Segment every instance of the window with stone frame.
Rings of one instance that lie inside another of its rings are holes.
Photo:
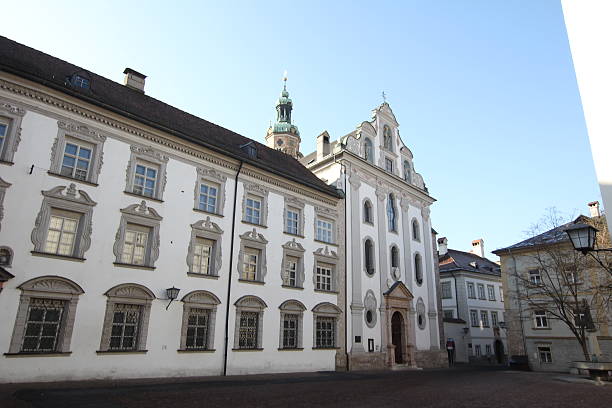
[[[6,190],[13,184],[7,182],[0,177],[0,231],[1,229],[1,222],[4,217],[4,199],[6,194]]]
[[[481,328],[482,327],[490,327],[489,323],[488,312],[489,311],[480,311]]]
[[[374,244],[372,239],[368,237],[364,242],[364,265],[366,274],[370,276],[375,273],[375,253]]]
[[[540,363],[547,364],[553,363],[551,347],[550,345],[538,345],[537,347],[537,351]]]
[[[134,146],[130,146],[131,152],[126,174],[126,192],[132,194],[146,197],[158,200],[162,200],[166,182],[166,168],[169,158],[160,152],[150,147]]]
[[[260,350],[264,347],[262,345],[263,333],[263,317],[264,309],[268,307],[261,299],[255,296],[246,295],[242,297],[235,303],[236,311],[234,339],[234,350]]]
[[[374,163],[374,151],[373,144],[370,138],[365,137],[364,140],[364,159],[370,163]]]
[[[500,301],[503,302],[504,302],[503,288],[500,285],[499,290]]]
[[[237,265],[240,281],[263,282],[267,271],[266,248],[268,242],[262,234],[257,233],[255,227],[252,231],[248,231],[240,236],[241,240],[239,256]]]
[[[316,282],[315,287],[317,290],[330,291],[332,290],[333,265],[324,263],[320,262],[322,263],[317,263],[316,270],[316,277],[315,275]]]
[[[99,131],[78,123],[62,121],[58,121],[58,133],[51,150],[51,158],[50,173],[53,174],[95,184],[97,183],[103,161],[103,147],[106,139],[106,135]]]
[[[482,300],[486,300],[486,298],[484,284],[477,284],[478,294],[478,298]]]
[[[443,318],[447,319],[451,319],[454,318],[454,310],[450,309],[447,309],[443,310]]]
[[[397,232],[397,211],[395,203],[395,198],[393,193],[389,193],[387,203],[387,214],[388,226],[388,230],[392,232]]]
[[[327,302],[317,304],[312,310],[313,314],[313,322],[314,326],[313,335],[313,349],[324,349],[337,348],[339,343],[338,334],[338,322],[341,315],[341,310],[337,306]]]
[[[363,301],[364,311],[364,319],[367,327],[372,328],[376,327],[377,320],[377,316],[378,312],[377,307],[378,301],[377,303],[376,297],[372,289],[368,289],[366,293]]]
[[[542,285],[542,279],[541,274],[539,269],[533,269],[528,271],[529,279],[529,283],[537,286]]]
[[[416,218],[413,218],[412,223],[411,221],[412,231],[412,239],[416,241],[420,242],[420,228],[419,223]]]
[[[69,353],[72,334],[79,296],[84,293],[81,287],[69,279],[53,276],[43,276],[26,281],[17,287],[22,291],[8,354],[42,354]]]
[[[284,302],[279,306],[280,312],[280,319],[281,325],[280,330],[279,349],[294,349],[301,350],[303,347],[303,313],[306,309],[302,303],[296,300],[289,300]]]
[[[292,235],[303,236],[304,232],[304,214],[305,202],[297,198],[289,196],[284,198],[284,210],[283,214],[284,224],[284,232]]]
[[[314,226],[315,240],[331,244],[335,244],[337,239],[336,234],[336,221],[338,214],[335,209],[325,207],[315,206],[315,213]]]
[[[403,176],[404,180],[408,183],[411,183],[411,168],[410,164],[406,159],[403,164]]]
[[[0,163],[12,163],[15,152],[16,152],[21,139],[21,125],[23,117],[26,113],[25,109],[11,103],[0,100]]]
[[[145,352],[151,303],[155,298],[154,294],[147,288],[141,285],[129,283],[117,285],[106,292],[107,302],[103,325],[102,336],[98,353],[113,352]]]
[[[162,218],[153,208],[147,206],[145,200],[138,204],[134,204],[120,210],[121,216],[119,227],[116,234],[113,250],[115,257],[115,264],[120,266],[124,265],[139,266],[147,268],[153,268],[155,262],[159,256],[159,250],[160,240],[159,231]]]
[[[363,205],[363,222],[369,224],[373,224],[373,209],[372,204],[369,199],[365,199]]]
[[[227,176],[211,168],[205,167],[197,167],[196,170],[197,175],[196,179],[196,183],[194,191],[194,209],[196,210],[218,215],[223,215],[223,211],[225,204],[225,188]]]
[[[476,358],[477,357],[481,357],[482,356],[482,352],[481,345],[475,345],[474,349]]]
[[[495,301],[496,300],[495,295],[495,289],[493,285],[487,285],[488,295],[488,300],[493,301]]]
[[[219,276],[219,272],[222,264],[222,241],[223,231],[216,223],[212,222],[209,216],[205,220],[201,220],[191,225],[191,234],[186,261],[188,266],[188,274],[195,276],[215,277]]]
[[[533,313],[534,328],[540,329],[541,328],[549,328],[549,324],[547,314],[548,313],[544,310],[535,310]]]
[[[72,258],[83,259],[85,253],[89,248],[91,244],[92,218],[93,208],[96,204],[83,190],[77,190],[73,182],[69,187],[58,186],[42,193],[44,197],[31,234],[31,239],[34,246],[33,254],[44,254]]]
[[[183,316],[182,323],[180,347],[179,351],[214,351],[214,337],[217,307],[221,302],[215,295],[210,292],[202,290],[197,290],[189,293],[183,297]]]
[[[422,285],[423,281],[423,271],[422,258],[420,254],[416,253],[414,256],[415,275],[415,279],[418,286]]]
[[[244,183],[243,204],[242,202],[243,216],[242,221],[244,222],[257,225],[266,226],[267,224],[268,203],[269,191],[260,185],[252,183]]]
[[[468,298],[473,299],[475,299],[476,298],[475,287],[473,282],[467,282],[467,292]]]
[[[294,239],[283,244],[283,257],[281,271],[282,286],[290,288],[303,288],[304,278],[305,280],[304,263],[304,248]]]
[[[390,173],[394,173],[394,163],[393,159],[387,158],[385,158],[385,170]]]
[[[451,282],[443,282],[439,285],[441,285],[441,295],[442,299],[451,299],[453,298],[452,293],[452,287]]]
[[[478,327],[480,326],[478,317],[478,313],[477,310],[470,310],[470,322],[472,327]]]
[[[418,326],[420,330],[424,330],[426,327],[426,309],[425,304],[422,298],[420,297],[419,297],[416,304],[416,310],[417,326]]]
[[[314,252],[313,273],[313,283],[316,291],[333,292],[338,292],[337,273],[337,269],[338,257],[336,252],[331,250],[327,246],[324,248],[319,248]]]

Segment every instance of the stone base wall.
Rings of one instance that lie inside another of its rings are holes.
[[[351,371],[368,370],[373,370],[384,369],[388,368],[386,362],[386,357],[385,353],[377,352],[363,352],[359,353],[349,353],[349,368]]]
[[[335,359],[335,370],[339,372],[348,370],[347,363],[347,357],[346,352],[345,354],[343,350],[339,350],[336,354]]]
[[[446,350],[417,350],[415,355],[416,363],[419,368],[443,368],[448,367],[448,355]]]

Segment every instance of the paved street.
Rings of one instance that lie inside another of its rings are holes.
[[[439,370],[354,373],[323,373],[203,378],[184,380],[167,379],[142,381],[66,383],[18,385],[0,385],[0,407],[5,408],[13,407],[60,408],[133,408],[140,407],[155,408],[192,407],[338,407],[521,407],[610,407],[612,400],[612,385],[602,386],[561,382],[557,378],[564,375],[508,371],[500,369],[477,367]]]

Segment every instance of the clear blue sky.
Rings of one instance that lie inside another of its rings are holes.
[[[427,0],[419,1],[198,2],[109,1],[88,3],[80,1],[6,2],[3,6],[3,18],[1,34],[120,82],[127,65],[147,75],[146,91],[149,95],[262,142],[269,122],[275,117],[274,104],[280,91],[282,71],[289,70],[288,86],[294,103],[294,121],[300,128],[304,153],[314,150],[315,136],[327,129],[334,140],[356,128],[382,100],[383,89],[400,124],[401,137],[414,153],[416,170],[422,174],[436,202],[431,210],[435,230],[449,239],[449,247],[469,251],[471,239],[483,237],[488,251],[525,239],[525,232],[551,205],[568,214],[586,212],[586,202],[600,199],[559,0]]]

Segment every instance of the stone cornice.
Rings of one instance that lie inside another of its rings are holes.
[[[167,148],[170,151],[163,151],[175,159],[179,157],[175,152],[180,152],[195,159],[193,163],[195,167],[203,161],[211,163],[235,173],[238,169],[238,161],[222,154],[210,151],[204,147],[195,148],[193,143],[183,141],[174,136],[166,135],[159,131],[150,131],[134,126],[131,120],[119,120],[120,114],[100,112],[101,108],[97,108],[89,103],[85,102],[75,103],[67,99],[71,96],[55,96],[50,93],[35,89],[0,78],[0,90],[34,101],[45,104],[54,108],[80,117],[145,140],[147,145],[154,143]],[[330,196],[328,197],[312,188],[284,179],[280,176],[269,174],[253,166],[245,165],[240,173],[307,197],[313,200],[335,206],[340,199]],[[113,134],[111,138],[124,139]]]

